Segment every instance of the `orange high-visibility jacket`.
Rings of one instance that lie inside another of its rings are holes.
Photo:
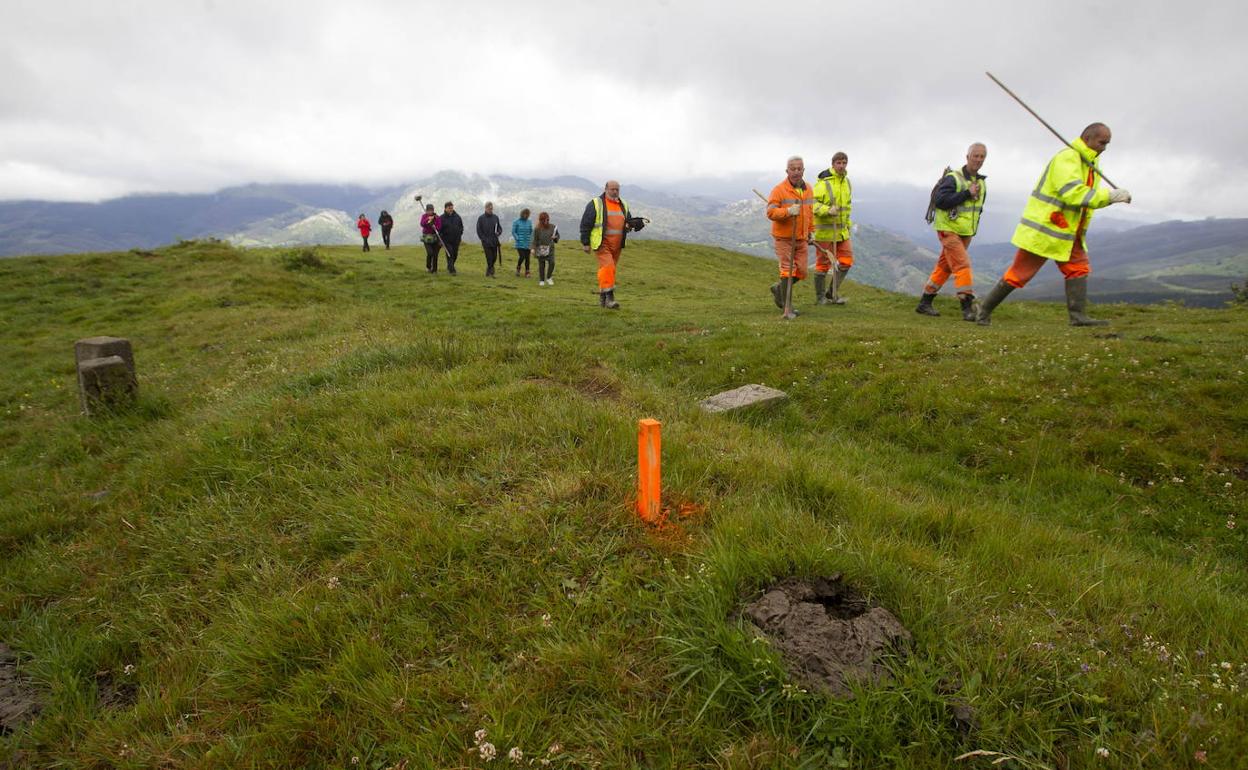
[[[794,238],[794,218],[790,216],[787,209],[794,204],[801,204],[801,209],[797,220],[796,239],[805,240],[813,231],[813,188],[807,184],[801,189],[795,189],[786,178],[773,188],[768,200],[767,215],[772,221],[772,235],[776,238]]]

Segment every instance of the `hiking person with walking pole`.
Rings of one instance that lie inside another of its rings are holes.
[[[933,190],[926,219],[935,231],[941,244],[941,252],[914,312],[930,316],[940,316],[932,304],[939,290],[952,274],[961,308],[962,320],[975,321],[977,316],[971,263],[968,248],[980,222],[987,193],[986,177],[979,172],[986,158],[987,150],[984,144],[976,142],[968,147],[965,166],[957,170],[946,168],[944,174]]]
[[[394,222],[390,213],[386,210],[382,210],[377,221],[381,229],[384,244],[386,249],[390,250],[390,237]]]
[[[441,219],[436,214],[433,204],[426,204],[424,213],[420,219],[421,233],[421,240],[426,250],[426,271],[434,275],[438,272],[438,258],[442,243],[440,231],[442,226]]]
[[[772,222],[771,230],[779,269],[780,281],[771,286],[773,301],[783,311],[782,318],[792,321],[798,314],[792,306],[792,294],[795,283],[805,278],[807,271],[808,254],[807,245],[813,230],[812,205],[814,201],[811,189],[804,181],[804,160],[799,156],[791,156],[786,163],[786,178],[774,187],[767,201],[766,215]]]
[[[1039,178],[1011,240],[1017,251],[1012,264],[980,305],[976,320],[979,325],[990,325],[992,312],[1011,292],[1026,285],[1048,260],[1056,263],[1065,278],[1065,289],[1070,326],[1103,326],[1110,322],[1086,316],[1087,281],[1091,271],[1085,243],[1085,236],[1094,210],[1120,202],[1132,202],[1128,190],[1099,187],[1097,161],[1111,141],[1111,131],[1104,123],[1094,122],[1086,127],[1079,138],[1053,156]]]
[[[840,294],[840,285],[853,264],[853,252],[850,237],[852,198],[852,186],[847,175],[848,155],[839,151],[832,156],[830,167],[820,173],[814,187],[812,211],[814,215],[814,238],[817,248],[815,283],[818,304],[844,305],[846,301]],[[832,276],[831,286],[825,291],[827,275],[831,270]]]

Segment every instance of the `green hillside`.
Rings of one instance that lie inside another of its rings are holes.
[[[0,767],[463,767],[512,764],[564,768],[935,768],[1240,767],[1248,753],[1248,521],[1248,311],[1116,305],[1094,309],[1114,326],[1074,330],[1056,304],[1006,301],[987,329],[960,321],[944,297],[936,320],[914,314],[915,298],[848,284],[846,307],[812,307],[807,284],[798,287],[799,320],[781,323],[767,291],[775,265],[717,248],[639,240],[623,253],[617,313],[596,307],[592,258],[563,247],[554,286],[481,274],[480,249],[465,247],[459,277],[425,274],[422,252],[323,248],[324,269],[283,258],[283,252],[190,242],[150,251],[0,261],[0,642],[17,660],[0,669],[0,688],[40,702],[39,717],[0,729]],[[799,687],[739,613],[741,605],[777,578],[841,574],[899,617],[915,638],[909,655],[891,660],[893,679],[840,701]],[[133,340],[142,391],[137,409],[97,419],[78,416],[72,341],[102,333]],[[662,420],[666,526],[645,527],[630,509],[636,482],[636,421]],[[757,381],[789,392],[783,404],[740,414],[705,415],[696,402],[718,391]],[[498,757],[487,764],[473,735],[483,728]]]

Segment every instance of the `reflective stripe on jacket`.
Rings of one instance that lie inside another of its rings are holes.
[[[580,224],[581,236],[581,242],[595,251],[601,246],[604,233],[604,210],[605,194],[592,199],[587,205]],[[631,217],[630,210],[624,199],[620,198],[618,202],[622,210],[625,222]],[[610,235],[621,235],[621,248],[625,246],[627,234],[627,226],[622,226],[619,233],[611,232]]]
[[[977,232],[987,191],[986,178],[977,175],[974,181],[978,181],[980,189],[978,197],[969,197],[969,183],[962,168],[946,172],[946,178],[952,177],[958,197],[964,198],[962,202],[950,209],[936,208],[932,226],[934,230],[954,233],[961,236],[974,236]]]
[[[805,183],[801,189],[794,188],[786,179],[774,187],[768,200],[766,215],[772,220],[771,232],[774,238],[791,238],[806,239],[813,230],[813,217],[811,207],[813,203],[812,189]],[[791,217],[788,212],[788,207],[794,204],[802,205],[797,218]]]
[[[844,241],[849,239],[851,222],[850,217],[852,206],[852,184],[847,175],[841,176],[830,169],[821,173],[814,187],[814,198],[815,202],[813,207],[815,239],[819,241]],[[839,209],[836,213],[831,212],[834,205]]]
[[[1031,194],[1011,241],[1014,246],[1037,255],[1060,262],[1068,261],[1077,238],[1086,253],[1084,238],[1093,210],[1109,205],[1109,189],[1097,187],[1093,165],[1097,155],[1080,139],[1076,139],[1071,148],[1062,149],[1050,161]]]

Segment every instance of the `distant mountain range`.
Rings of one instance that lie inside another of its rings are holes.
[[[586,202],[601,191],[601,184],[573,176],[533,179],[442,172],[412,184],[375,188],[349,185],[259,184],[228,188],[212,194],[137,195],[98,203],[0,202],[0,256],[150,248],[182,239],[220,237],[245,246],[356,243],[355,217],[363,211],[374,222],[383,208],[395,217],[394,241],[400,245],[419,242],[418,220],[423,203],[433,203],[440,214],[445,200],[454,200],[472,241],[475,221],[485,201],[491,200],[507,228],[522,208],[548,212],[566,239],[577,239],[579,218]],[[1248,219],[1179,222],[1139,227],[1101,215],[1091,237],[1096,299],[1148,302],[1177,298],[1191,304],[1218,305],[1230,297],[1229,284],[1248,277]],[[919,293],[935,259],[935,239],[922,219],[928,191],[905,185],[859,185],[855,192],[855,280],[910,294]],[[638,236],[697,242],[769,257],[772,249],[762,202],[753,196],[734,199],[728,194],[762,184],[738,180],[700,195],[687,185],[658,190],[625,184],[622,193],[637,214],[648,217],[652,223]],[[1006,243],[976,243],[971,250],[980,287],[991,285],[1014,252]],[[1018,215],[999,212],[984,220],[978,242],[1007,240]],[[1027,291],[1034,298],[1060,298],[1059,272],[1046,269]],[[423,195],[420,206],[412,198]]]

